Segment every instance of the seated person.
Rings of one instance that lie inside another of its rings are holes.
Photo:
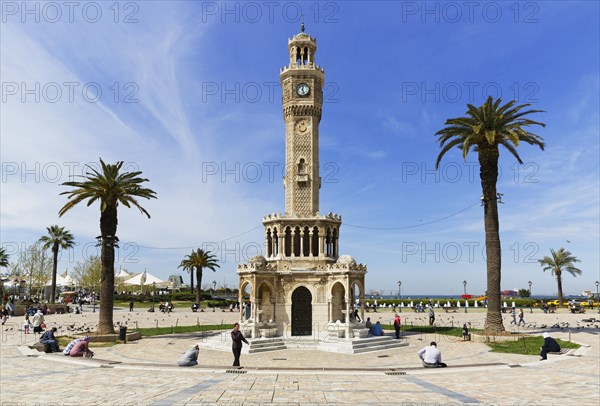
[[[90,338],[86,336],[87,337],[84,337],[74,345],[69,354],[72,357],[93,357],[94,353],[93,352],[89,350],[89,342]]]
[[[73,348],[82,338],[77,338],[73,340],[64,348],[63,353],[65,356],[69,356],[70,354],[70,352]],[[89,340],[89,337],[88,338]]]
[[[199,347],[200,346],[196,345],[195,346],[185,352],[177,363],[178,366],[193,366],[198,364],[197,359],[198,359],[199,351]]]
[[[365,323],[365,328],[368,328],[369,330],[369,334],[371,334],[371,330],[373,329],[373,323],[371,323],[371,318],[369,317],[367,317],[367,321]]]
[[[191,308],[193,312],[197,312],[197,311],[199,308],[200,307],[198,303],[193,303],[191,306]]]
[[[382,336],[384,335],[382,326],[380,322],[378,320],[375,325],[372,326],[371,330],[371,334],[374,336]]]
[[[540,361],[542,360],[546,360],[547,358],[547,353],[552,352],[558,352],[562,351],[558,343],[546,332],[544,332],[543,335],[544,339],[544,343],[542,347],[541,346],[541,351],[540,355],[541,357]]]
[[[434,368],[441,367],[446,367],[447,365],[442,362],[441,353],[437,348],[436,342],[431,342],[429,346],[425,347],[418,352],[418,356],[422,361],[424,367]]]
[[[58,352],[59,350],[58,343],[54,335],[58,328],[54,327],[51,329],[46,331],[40,338],[40,343],[44,345],[49,345],[50,349],[50,352]]]

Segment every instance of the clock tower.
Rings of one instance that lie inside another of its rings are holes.
[[[324,69],[315,63],[315,56],[317,48],[316,39],[305,33],[303,28],[302,32],[288,41],[288,50],[290,57],[289,65],[281,69],[280,80],[282,90],[283,114],[286,127],[286,167],[284,180],[286,213],[301,217],[314,216],[319,210],[319,191],[321,184],[321,179],[319,175],[319,156],[318,141],[323,99],[322,95],[324,82]]]
[[[269,214],[263,218],[265,245],[265,256],[257,256],[238,266],[240,302],[251,303],[240,315],[241,328],[254,338],[273,335],[326,337],[330,334],[351,338],[352,329],[357,327],[356,320],[350,317],[353,312],[356,298],[364,302],[364,280],[367,266],[357,263],[350,255],[339,255],[339,235],[342,217],[336,213],[320,214],[319,195],[321,184],[319,173],[319,128],[323,105],[324,69],[315,63],[316,39],[305,33],[303,23],[301,32],[288,40],[289,64],[280,70],[283,117],[285,124],[285,173],[283,181],[285,190],[285,212]]]

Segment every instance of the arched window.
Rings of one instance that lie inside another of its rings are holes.
[[[312,241],[312,256],[317,257],[319,256],[319,237],[318,228],[314,226],[313,230]]]
[[[303,158],[301,158],[298,164],[298,174],[305,174],[306,172],[306,168],[305,159]]]
[[[279,255],[279,241],[278,237],[277,228],[275,227],[273,231],[273,251],[275,256]]]
[[[293,244],[294,250],[294,254],[296,257],[300,257],[300,253],[301,253],[300,249],[300,245],[301,233],[300,227],[296,226],[294,230],[294,240]]]
[[[266,246],[267,252],[267,257],[269,257],[273,256],[273,241],[270,228],[267,231],[267,248]]]
[[[310,256],[310,241],[309,228],[305,226],[302,237],[303,239],[302,250],[302,254],[305,258],[306,257]]]
[[[286,226],[284,240],[284,245],[285,251],[284,253],[286,257],[290,257],[292,252],[292,235],[291,228]]]

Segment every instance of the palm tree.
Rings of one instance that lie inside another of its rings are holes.
[[[436,162],[437,169],[442,158],[453,147],[460,149],[465,160],[471,150],[477,152],[480,166],[480,177],[483,194],[485,238],[487,263],[487,282],[488,304],[485,326],[485,332],[492,333],[504,331],[501,312],[501,248],[500,244],[496,186],[498,175],[499,145],[503,146],[516,158],[519,163],[523,163],[516,150],[520,142],[538,146],[543,150],[545,146],[541,137],[526,130],[527,126],[538,125],[545,128],[545,124],[524,117],[542,110],[521,110],[530,104],[516,105],[515,99],[500,107],[501,99],[494,100],[490,96],[483,105],[477,108],[469,103],[466,117],[447,119],[444,128],[436,133],[441,149]]]
[[[179,264],[178,268],[182,268],[185,271],[189,272],[190,276],[190,293],[193,294],[194,292],[194,280],[193,267],[191,266],[190,255],[186,255],[187,258],[181,261],[180,266]]]
[[[9,263],[8,260],[9,256],[6,252],[4,248],[0,248],[0,267],[8,267]]]
[[[56,291],[57,262],[59,249],[68,249],[74,247],[74,237],[69,231],[57,225],[54,225],[47,228],[48,235],[43,236],[38,240],[43,243],[43,248],[45,249],[52,248],[53,258],[52,283],[50,303],[55,303]]]
[[[557,252],[551,249],[551,257],[547,256],[538,261],[543,268],[543,271],[550,270],[557,280],[559,306],[562,306],[563,299],[562,282],[562,274],[564,270],[574,276],[579,275],[583,272],[574,266],[575,263],[580,261],[564,248],[560,248]]]
[[[114,249],[119,240],[116,235],[118,222],[117,208],[120,203],[128,208],[135,206],[150,219],[149,213],[141,206],[136,198],[156,199],[156,191],[140,186],[149,179],[139,177],[141,171],[131,172],[121,172],[123,161],[112,164],[106,164],[100,158],[101,172],[88,166],[88,171],[81,182],[75,181],[64,182],[62,185],[75,188],[60,194],[67,194],[69,201],[59,210],[59,216],[61,216],[78,204],[87,199],[87,207],[99,200],[100,206],[100,228],[102,275],[101,282],[99,324],[98,329],[99,334],[114,334],[113,317],[114,267]]]
[[[201,292],[200,288],[202,279],[203,268],[207,268],[215,272],[216,268],[220,268],[214,255],[209,251],[205,251],[199,248],[194,251],[184,259],[179,266],[185,269],[191,270],[196,269],[196,275],[197,284],[196,295],[196,302],[200,304],[201,298]]]

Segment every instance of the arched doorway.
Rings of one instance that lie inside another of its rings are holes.
[[[312,335],[312,296],[309,290],[303,286],[299,286],[292,294],[292,336]]]

